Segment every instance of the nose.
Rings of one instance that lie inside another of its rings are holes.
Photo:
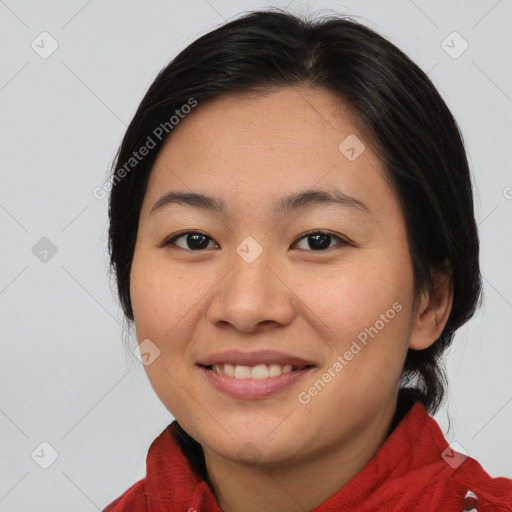
[[[242,332],[249,333],[287,325],[292,321],[296,313],[297,298],[286,278],[286,273],[280,265],[264,252],[252,262],[247,261],[237,253],[233,258],[231,268],[215,289],[215,294],[209,305],[208,317],[210,321],[218,326],[225,327],[229,325]]]

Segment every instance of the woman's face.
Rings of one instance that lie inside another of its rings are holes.
[[[355,438],[391,418],[407,349],[414,340],[413,276],[404,219],[397,199],[384,177],[380,160],[352,122],[351,112],[326,90],[287,87],[262,96],[223,96],[198,106],[176,127],[157,157],[142,206],[130,282],[137,338],[148,354],[146,373],[157,395],[183,428],[209,452],[234,460],[255,460],[261,463],[286,463],[303,460]],[[187,200],[164,202],[152,211],[159,199],[172,191],[190,195]],[[200,194],[213,199],[193,199],[192,194]],[[321,192],[296,199],[312,189]]]

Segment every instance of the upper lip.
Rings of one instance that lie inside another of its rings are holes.
[[[261,350],[249,352],[245,352],[237,350],[218,352],[200,360],[197,364],[208,366],[219,364],[226,364],[254,366],[260,364],[273,364],[299,366],[311,366],[315,363],[287,353],[270,350]]]

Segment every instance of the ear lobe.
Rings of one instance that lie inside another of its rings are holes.
[[[445,266],[433,273],[434,290],[431,292],[426,291],[422,292],[420,303],[416,311],[409,344],[409,348],[416,350],[420,350],[425,349],[432,345],[440,336],[448,320],[451,310],[453,302],[453,291],[452,274],[448,262],[445,262]]]

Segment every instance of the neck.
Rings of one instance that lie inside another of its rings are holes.
[[[280,510],[280,512],[293,512],[310,510],[320,505],[350,481],[374,456],[388,436],[396,409],[396,400],[390,400],[375,416],[372,421],[350,438],[345,438],[339,444],[325,447],[324,451],[306,460],[295,461],[287,465],[248,465],[222,457],[209,450],[204,450],[206,467],[210,484],[213,489],[220,508],[225,512],[258,512],[270,510]]]

